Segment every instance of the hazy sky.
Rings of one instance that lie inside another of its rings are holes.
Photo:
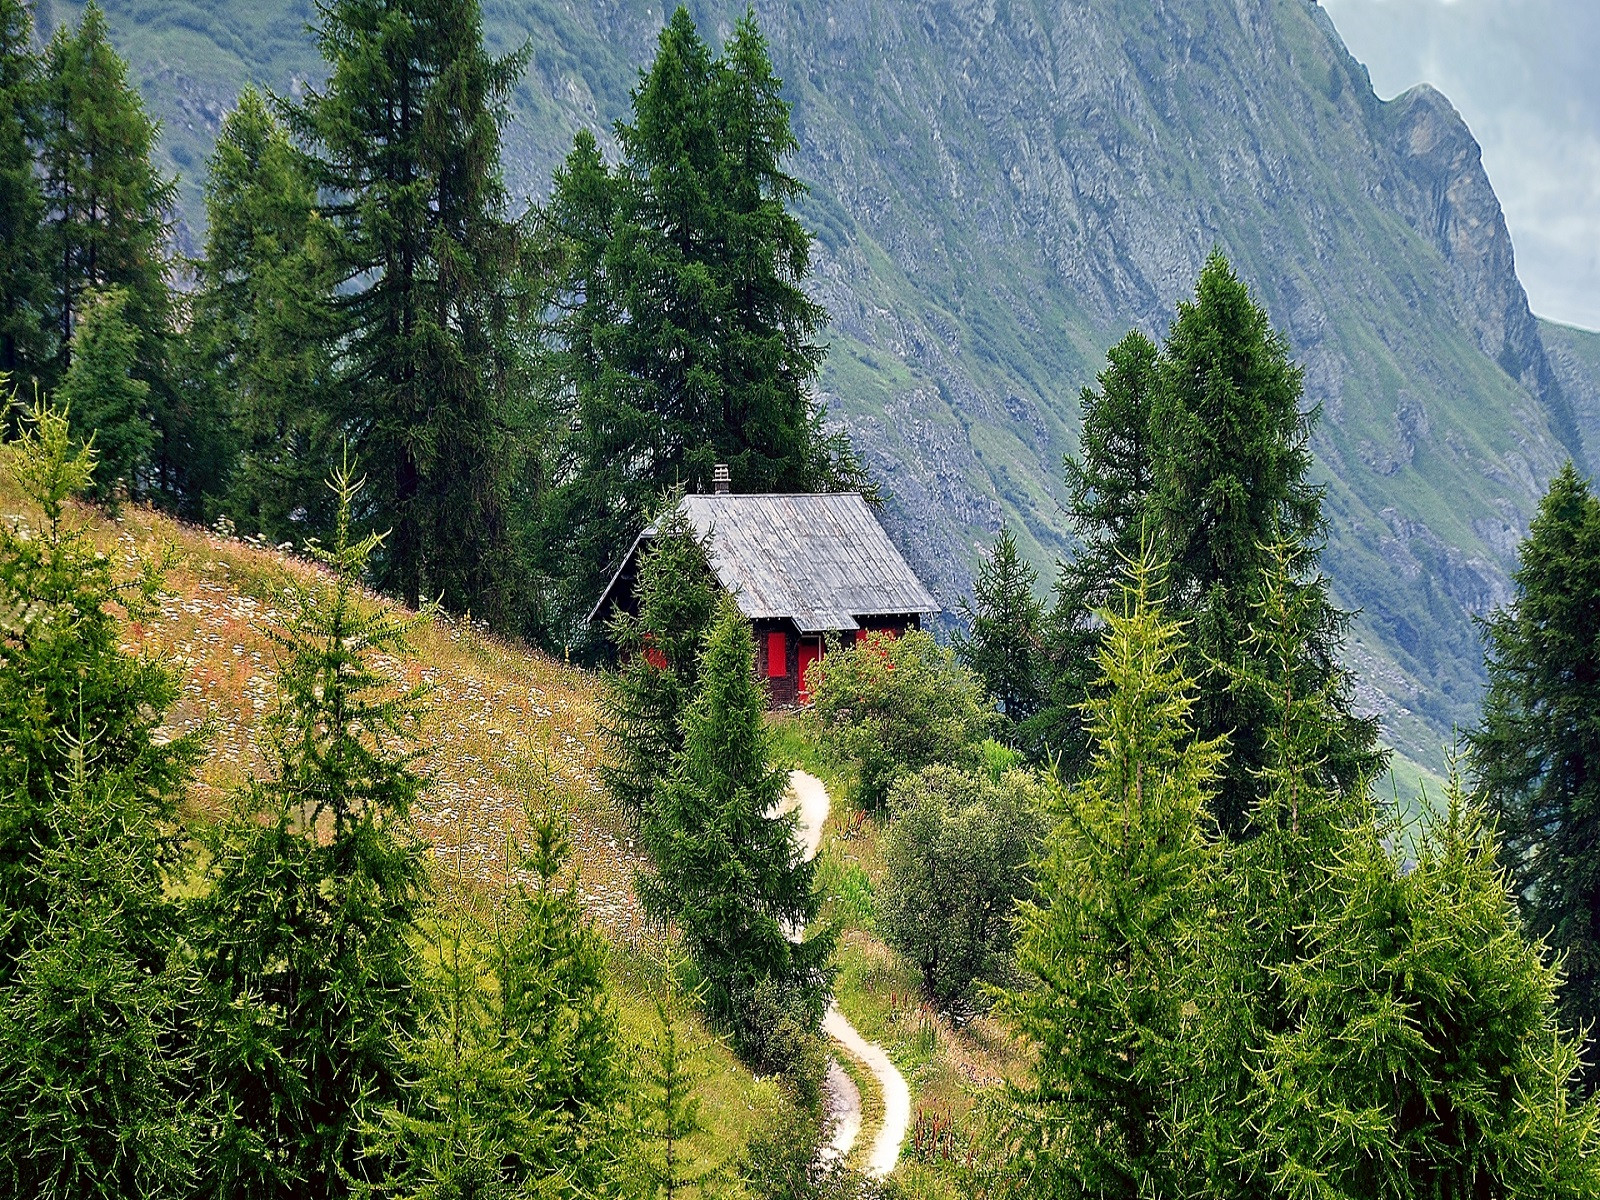
[[[1504,209],[1516,251],[1518,270],[1536,314],[1600,331],[1600,0],[1321,0],[1355,57],[1367,65],[1379,96],[1388,99],[1421,81],[1433,84],[1452,100],[1482,145],[1484,163]]]

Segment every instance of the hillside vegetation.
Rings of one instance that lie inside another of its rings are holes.
[[[898,541],[951,607],[1003,516],[1048,580],[1052,559],[1070,552],[1060,461],[1076,445],[1078,392],[1130,322],[1158,333],[1208,250],[1219,244],[1253,286],[1307,368],[1307,395],[1324,413],[1315,444],[1331,530],[1327,567],[1342,603],[1363,610],[1349,648],[1368,706],[1383,713],[1386,733],[1413,762],[1437,770],[1452,727],[1473,725],[1484,675],[1472,616],[1506,600],[1514,546],[1548,477],[1582,442],[1565,397],[1575,390],[1565,370],[1560,385],[1513,268],[1510,242],[1471,135],[1445,99],[1425,87],[1384,104],[1314,2],[1269,0],[1242,6],[1215,0],[1151,10],[1146,4],[805,3],[756,7],[792,104],[801,153],[795,173],[812,187],[800,215],[818,237],[813,293],[833,314],[823,390],[890,494],[886,517]],[[246,79],[292,95],[318,71],[305,0],[254,4],[111,0],[111,28],[164,131],[163,154],[179,175],[187,236],[198,235],[200,168],[216,126]],[[652,4],[566,5],[537,1],[484,5],[490,49],[530,48],[504,140],[512,196],[540,199],[576,128],[595,129],[605,150],[664,15]],[[704,2],[690,6],[704,28],[724,36],[741,6]],[[69,0],[45,0],[40,25],[77,13]]]
[[[466,623],[442,620],[420,627],[407,654],[384,663],[397,682],[429,688],[419,732],[422,766],[431,780],[413,814],[442,886],[462,872],[469,889],[501,877],[509,835],[525,833],[525,811],[553,811],[565,820],[573,845],[574,881],[590,919],[608,936],[610,985],[625,1035],[643,1044],[659,1032],[658,1001],[674,1011],[703,1110],[705,1130],[691,1141],[691,1152],[709,1170],[725,1169],[782,1101],[775,1083],[758,1081],[691,1013],[685,997],[677,996],[661,931],[647,929],[633,899],[633,874],[640,861],[627,825],[597,782],[596,677],[488,635]],[[86,522],[100,550],[130,563],[165,549],[171,555],[157,617],[124,626],[129,645],[164,657],[179,673],[182,697],[171,714],[169,734],[205,729],[209,751],[189,796],[191,827],[218,816],[234,791],[260,766],[261,719],[274,698],[275,643],[269,635],[286,582],[319,569],[280,548],[251,544],[129,505],[114,517],[84,505],[70,519]],[[0,520],[38,521],[0,470]]]

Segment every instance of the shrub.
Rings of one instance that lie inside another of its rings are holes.
[[[1028,864],[1045,831],[1044,789],[1035,775],[1014,770],[996,780],[937,765],[897,782],[890,796],[891,822],[882,842],[886,871],[878,896],[878,928],[889,943],[910,957],[921,971],[925,990],[942,1001],[971,1003],[975,998],[974,981],[998,982],[1006,972],[1011,946],[1011,918],[1016,902],[1028,888]]]
[[[897,638],[875,633],[857,646],[828,655],[810,668],[807,681],[814,699],[814,713],[828,752],[855,765],[859,775],[859,797],[864,806],[882,807],[895,780],[933,764],[965,762],[994,726],[995,717],[979,679],[927,633],[911,631]]]

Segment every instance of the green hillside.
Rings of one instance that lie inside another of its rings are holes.
[[[1510,242],[1471,136],[1444,98],[1425,87],[1383,104],[1313,0],[1067,3],[1063,0],[794,0],[755,5],[793,102],[802,176],[813,188],[800,213],[819,240],[813,291],[833,315],[824,393],[890,491],[890,531],[948,604],[969,586],[973,561],[1004,515],[1042,568],[1070,550],[1059,464],[1075,444],[1079,389],[1091,381],[1105,349],[1133,323],[1159,334],[1211,246],[1222,245],[1289,336],[1323,416],[1316,444],[1331,529],[1326,565],[1342,603],[1363,610],[1350,649],[1367,704],[1384,714],[1387,735],[1420,766],[1438,769],[1451,727],[1473,724],[1483,679],[1474,615],[1505,599],[1514,548],[1545,481],[1580,439],[1512,266]],[[207,140],[246,78],[290,95],[319,69],[302,0],[105,0],[113,31],[165,132],[164,153],[182,177],[185,234],[193,245]],[[665,16],[656,4],[485,0],[493,47],[531,44],[530,70],[516,94],[505,146],[513,194],[539,198],[578,126],[608,132]],[[690,6],[708,32],[723,34],[743,4],[700,2]],[[41,26],[76,13],[68,0],[40,0]]]

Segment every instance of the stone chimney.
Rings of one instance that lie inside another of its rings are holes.
[[[714,466],[713,481],[713,490],[715,494],[728,494],[730,490],[730,471],[728,465],[724,463],[719,463]]]

